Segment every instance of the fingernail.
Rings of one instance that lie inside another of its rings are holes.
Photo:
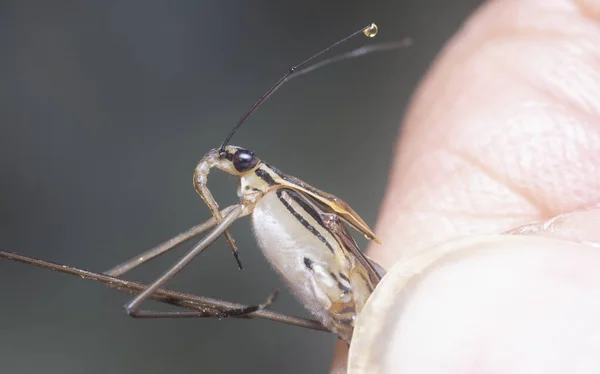
[[[600,252],[596,246],[582,243],[598,237],[593,233],[574,229],[575,222],[587,223],[587,218],[598,212],[582,212],[555,220],[546,226],[576,235],[577,241],[545,237],[548,230],[538,230],[536,235],[502,235],[471,237],[434,247],[395,265],[385,276],[358,317],[349,354],[348,373],[425,373],[508,372],[560,372],[566,368],[555,365],[565,354],[577,357],[578,363],[600,370],[600,362],[595,351],[600,337],[600,322],[595,322],[600,311]],[[565,317],[577,313],[577,324]],[[508,365],[508,371],[501,371],[501,365]]]
[[[566,240],[593,245],[600,246],[600,209],[595,208],[568,213],[557,216],[549,220],[524,226],[508,231],[507,234],[516,235],[534,235]]]

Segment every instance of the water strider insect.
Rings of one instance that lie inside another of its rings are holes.
[[[139,294],[124,307],[130,316],[143,318],[212,317],[252,317],[259,316],[306,327],[329,330],[348,343],[351,339],[355,319],[384,273],[382,269],[361,252],[348,230],[346,224],[361,232],[368,239],[378,241],[370,228],[350,206],[338,198],[315,188],[294,177],[288,176],[259,159],[252,151],[228,144],[232,137],[245,120],[286,81],[296,73],[301,73],[315,67],[304,68],[308,63],[337,45],[361,33],[372,38],[377,34],[377,25],[371,24],[344,38],[292,68],[269,89],[244,115],[233,128],[219,148],[209,151],[198,164],[193,175],[194,186],[211,211],[213,218],[113,268],[102,275],[48,263],[1,251],[0,256],[79,275],[104,282],[122,290]],[[224,234],[241,269],[235,242],[227,230],[235,220],[251,214],[256,238],[266,257],[296,296],[322,325],[264,310],[273,299],[274,294],[263,305],[247,306],[206,298],[197,297],[159,289],[219,237]],[[210,229],[214,229],[197,244],[178,262],[148,287],[116,278],[133,268]],[[207,179],[211,168],[217,168],[239,178],[238,195],[241,202],[220,211],[207,186]],[[146,299],[155,299],[192,310],[159,312],[139,309]]]

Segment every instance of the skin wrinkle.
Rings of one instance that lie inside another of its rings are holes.
[[[485,37],[476,43],[476,47],[471,49],[471,55],[477,56],[483,51],[485,56],[485,52],[492,51],[493,57],[487,61],[497,64],[501,61],[506,61],[507,53],[502,46],[502,42],[513,47],[516,42],[521,43],[533,42],[533,45],[561,45],[566,49],[572,49],[566,55],[584,55],[585,57],[600,61],[592,47],[584,48],[582,53],[572,53],[573,45],[582,46],[589,45],[598,47],[593,43],[585,43],[585,40],[575,44],[577,35],[564,31],[544,29],[534,29],[525,25],[517,25],[511,24],[510,26],[498,27],[486,33]],[[554,94],[555,87],[550,87],[545,89],[544,84],[549,82],[559,87],[564,87],[564,85],[558,84],[551,79],[552,75],[539,78],[539,86],[535,88],[542,92],[546,92],[559,103],[563,99]],[[532,76],[523,74],[522,69],[516,69],[511,67],[513,61],[509,61],[503,65],[506,71],[512,72],[515,76],[521,78],[520,82],[530,83]],[[583,103],[572,97],[567,96],[572,104],[583,113],[585,112]],[[493,36],[486,35],[495,33],[501,34],[508,34],[508,31],[512,31],[511,35]],[[591,105],[591,109],[595,109],[595,114],[599,114],[598,105]],[[500,44],[502,48],[495,48],[494,44]],[[565,43],[561,43],[556,37],[560,37]],[[469,58],[461,56],[461,58],[468,62]],[[503,53],[493,53],[494,50],[499,50]],[[532,36],[539,37],[541,40],[535,40]],[[560,69],[552,69],[556,73]],[[580,62],[578,58],[573,61]],[[597,70],[590,69],[593,73]],[[559,71],[563,74],[563,68]],[[536,17],[540,16],[536,13]]]
[[[476,219],[481,221],[486,220],[493,221],[497,221],[498,219],[511,220],[517,220],[522,221],[531,217],[531,214],[507,213],[489,213],[484,214],[470,211],[452,210],[445,211],[454,215],[460,215],[461,218],[467,218]]]
[[[486,34],[492,34],[496,32],[503,33],[507,33],[507,30],[513,30],[511,34],[518,35],[517,41],[527,40],[530,35],[532,30],[537,33],[546,35],[546,40],[552,43],[545,43],[549,45],[556,43],[556,36],[561,36],[569,43],[563,43],[564,47],[570,49],[567,54],[570,55],[584,56],[596,60],[597,53],[593,53],[595,48],[597,51],[597,43],[586,43],[586,40],[577,40],[584,36],[590,36],[589,30],[577,31],[573,32],[571,28],[563,29],[559,31],[548,28],[547,24],[553,25],[546,21],[541,28],[533,28],[531,25],[531,19],[529,23],[521,24],[512,22],[508,27],[504,24],[500,27],[487,32]],[[486,44],[494,43],[497,38],[493,36],[486,35],[482,38]],[[584,51],[576,54],[573,50],[575,46]],[[542,12],[536,12],[536,19],[540,18],[540,14],[546,13]],[[598,27],[595,23],[594,28]],[[579,41],[575,44],[574,41]],[[503,57],[504,54],[498,57]],[[475,53],[477,49],[474,49]],[[591,61],[592,65],[594,61]],[[592,72],[596,71],[592,69]]]
[[[581,127],[585,126],[589,128],[585,132],[588,136],[589,143],[589,133],[598,133],[597,127],[588,125],[597,121],[596,116],[585,109],[578,99],[572,99],[567,103],[561,103],[561,98],[552,90],[543,86],[543,85],[533,81],[523,74],[520,70],[510,68],[508,63],[499,64],[502,60],[495,59],[494,63],[500,66],[517,77],[519,82],[523,82],[536,92],[546,97],[548,107],[544,110],[547,112],[552,111],[549,109],[559,109],[562,111],[568,111],[570,117],[574,117],[577,119],[565,127],[564,121],[558,124],[560,128],[568,128],[568,126]],[[550,217],[557,212],[550,214],[542,214],[542,217]],[[568,154],[566,148],[564,154]],[[545,211],[552,211],[549,208]],[[499,53],[497,57],[502,57]],[[560,119],[562,117],[556,116]]]
[[[506,177],[494,176],[490,175],[491,171],[488,166],[476,165],[468,160],[477,157],[473,155],[469,157],[465,151],[460,155],[458,151],[453,152],[452,147],[447,147],[443,152],[444,158],[453,160],[453,168],[446,173],[450,182],[446,184],[433,184],[441,197],[445,197],[446,204],[437,204],[439,210],[445,212],[460,211],[454,208],[457,204],[466,207],[469,212],[489,212],[491,208],[504,212],[509,211],[514,215],[515,211],[506,207],[518,206],[522,208],[524,198],[518,193],[507,187]],[[531,209],[527,208],[521,210],[535,213],[538,209]],[[533,215],[527,213],[527,218]],[[506,196],[507,191],[510,196]],[[513,197],[508,201],[508,197]],[[535,206],[535,202],[530,205]],[[499,205],[503,209],[498,209]]]
[[[483,213],[479,212],[474,212],[473,209],[468,210],[452,209],[444,209],[443,213],[450,213],[448,214],[444,214],[443,218],[452,218],[450,216],[459,216],[462,218],[466,217],[471,218],[493,220],[500,218],[508,220],[511,219],[516,219],[520,222],[531,218],[531,214],[527,213],[501,212],[487,212]],[[423,215],[440,215],[441,213],[439,209],[427,209],[429,210],[422,209],[417,211],[412,209],[411,207],[408,207],[403,211],[407,214],[414,215],[418,214]]]
[[[423,217],[423,214],[427,212],[433,213],[434,209],[426,201],[428,199],[434,199],[438,196],[452,196],[452,190],[458,189],[463,190],[461,186],[456,186],[451,184],[447,184],[446,180],[453,177],[456,172],[455,167],[445,172],[437,172],[432,177],[437,179],[428,179],[421,181],[402,175],[403,180],[392,183],[402,184],[415,182],[421,186],[417,189],[409,189],[407,194],[392,196],[396,199],[401,200],[397,203],[390,203],[398,207],[403,216],[421,216],[417,218],[421,221],[439,222],[438,225],[446,226],[446,231],[451,232],[450,237],[471,232],[473,231],[469,229],[460,229],[460,219],[464,220],[465,217],[453,217],[456,210],[449,210],[444,207],[435,211],[439,217]],[[539,215],[523,214],[512,214],[512,219],[502,220],[508,225],[517,224],[533,220],[540,219]],[[449,226],[440,222],[443,218],[444,221],[454,221],[454,229],[448,230]],[[484,214],[477,215],[477,208],[474,213],[467,214],[473,217],[484,217]],[[413,166],[424,163],[419,161],[419,156],[412,165]],[[501,231],[510,228],[506,226],[497,228]],[[465,201],[463,196],[458,196],[460,201]],[[447,147],[441,148],[438,149],[447,152]],[[447,192],[442,190],[448,185],[449,187]],[[533,205],[539,208],[539,204],[531,203]],[[426,202],[419,204],[418,200]],[[426,190],[433,188],[430,193]],[[499,183],[498,184],[504,185],[507,183]],[[443,160],[446,157],[439,157]],[[434,158],[433,163],[437,163]],[[506,214],[504,218],[509,218]],[[522,192],[517,195],[523,195]],[[494,178],[498,180],[502,178]]]
[[[396,227],[402,227],[406,221],[419,222],[417,231],[423,231],[423,225],[428,222],[435,222],[436,229],[427,232],[427,235],[416,240],[412,240],[408,248],[386,239],[383,244],[389,246],[406,249],[406,252],[397,252],[392,261],[382,262],[389,268],[394,260],[401,258],[420,249],[435,244],[462,237],[465,235],[486,233],[490,234],[507,230],[509,228],[532,220],[532,214],[497,214],[493,215],[481,214],[481,210],[475,209],[465,214],[454,210],[436,210],[431,208],[426,211],[422,210],[417,211],[412,207],[402,211],[401,216],[397,216],[401,222],[393,224]],[[474,226],[472,222],[478,222]],[[481,223],[485,223],[483,228]]]
[[[495,53],[493,57],[489,59],[489,62],[494,64],[513,75],[521,83],[528,86],[536,92],[547,98],[551,102],[564,108],[568,108],[569,112],[574,112],[579,115],[588,120],[595,119],[600,112],[590,113],[590,111],[585,109],[585,104],[570,95],[565,95],[564,97],[557,95],[559,91],[543,83],[548,83],[548,76],[540,77],[535,81],[531,78],[536,78],[536,75],[524,74],[522,70],[514,68],[512,63],[506,61],[506,53]],[[565,99],[569,102],[564,103]],[[563,90],[559,92],[565,92]]]
[[[471,100],[467,100],[460,96],[455,96],[455,88],[457,85],[453,81],[458,75],[458,80],[462,80],[465,74],[454,74],[455,71],[462,72],[465,70],[464,65],[472,65],[473,70],[478,74],[488,75],[487,72],[478,72],[478,66],[485,66],[485,70],[489,70],[489,62],[494,60],[485,57],[481,52],[490,47],[488,42],[485,47],[482,42],[479,47],[470,50],[460,58],[466,62],[454,65],[454,68],[446,73],[444,77],[436,77],[437,80],[444,79],[444,83],[436,85],[436,90],[434,94],[443,98],[452,97],[452,104],[448,106],[454,110],[457,110],[464,106],[469,106]],[[428,111],[419,113],[421,115],[425,115],[425,118],[414,119],[415,114],[414,110],[409,112],[409,117],[405,122],[406,125],[402,127],[400,139],[410,138],[412,134],[417,128],[411,125],[427,122],[430,117],[435,117],[437,105],[425,105],[430,107]],[[413,101],[422,102],[426,102],[430,93],[429,87],[419,89]],[[444,129],[443,128],[434,133],[424,139],[441,138],[439,131]],[[410,146],[403,143],[399,147],[399,153],[404,151],[405,148],[410,148]],[[428,86],[427,79],[421,85]],[[445,94],[446,87],[450,94]],[[442,135],[451,135],[444,132]],[[402,157],[398,157],[396,160],[400,159],[401,162]],[[469,95],[464,95],[464,97],[469,97]],[[423,133],[419,135],[423,138]],[[448,101],[447,99],[441,101]]]
[[[573,25],[580,25],[580,22],[575,22],[564,29],[556,30],[548,27],[554,27],[555,23],[549,22],[542,22],[543,28],[533,28],[529,19],[528,23],[522,24],[513,22],[499,30],[513,30],[518,37],[507,45],[514,47],[516,42],[528,42],[532,29],[537,34],[543,34],[542,42],[534,40],[533,45],[545,48],[549,46],[555,47],[551,52],[565,52],[570,58],[568,62],[579,63],[577,70],[581,70],[581,65],[588,66],[599,65],[598,43],[589,42],[590,32],[589,27],[582,30],[573,30]],[[554,68],[550,74],[539,79],[541,88],[544,83],[550,83],[549,92],[556,91],[566,91],[564,87],[571,88],[563,82],[556,82],[555,77],[564,77],[565,69]],[[566,95],[570,102],[574,104],[584,112],[584,103],[570,95]],[[567,91],[574,92],[581,91],[582,85],[590,80],[576,77],[578,83],[575,88]],[[590,102],[589,108],[594,110],[595,114],[600,113],[600,107],[596,101],[596,105]],[[495,37],[485,39],[486,44],[494,43],[498,39]],[[506,58],[506,51],[500,48],[503,53],[497,54],[495,58]],[[540,19],[546,12],[539,10],[536,14],[536,19]],[[557,13],[560,18],[564,20],[564,12],[553,11],[552,14]],[[590,74],[595,74],[598,79],[597,69],[588,69]],[[522,82],[528,82],[532,77],[528,75],[523,77]],[[594,98],[598,96],[592,92],[584,97]],[[599,27],[595,21],[591,26],[597,30]],[[564,99],[552,94],[560,102]],[[586,57],[582,65],[581,57]],[[562,38],[563,43],[556,37]]]
[[[552,216],[549,207],[546,206],[529,191],[515,183],[507,176],[503,176],[488,167],[474,156],[467,152],[448,148],[447,152],[462,160],[464,162],[474,167],[490,179],[500,185],[506,188],[517,196],[521,197],[539,212],[539,217],[532,217],[528,215],[527,218],[542,219],[548,218]]]

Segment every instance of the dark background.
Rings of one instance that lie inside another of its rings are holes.
[[[100,272],[209,217],[209,212],[192,187],[192,172],[198,160],[211,148],[217,147],[239,117],[287,68],[373,20],[381,27],[375,40],[358,37],[329,56],[370,43],[413,38],[414,46],[339,63],[294,80],[283,88],[242,127],[232,143],[256,150],[260,157],[284,171],[346,200],[369,224],[374,224],[385,187],[398,126],[412,91],[440,49],[481,1],[416,0],[388,2],[327,3],[316,1],[177,1],[2,2],[0,6],[0,247],[4,249]],[[327,371],[335,340],[332,335],[261,320],[132,320],[121,309],[128,296],[93,282],[0,259],[0,373],[142,373],[213,372],[318,373]],[[253,239],[248,217],[233,227],[246,269],[239,272],[224,240],[220,240],[171,283],[168,288],[255,304],[283,285],[267,265]],[[236,179],[215,171],[208,184],[222,206],[236,201]],[[149,283],[184,252],[184,247],[126,276]],[[282,312],[307,316],[301,306],[284,290],[273,308]]]

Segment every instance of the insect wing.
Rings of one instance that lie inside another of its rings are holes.
[[[371,282],[373,287],[380,281],[385,272],[381,266],[370,259],[360,250],[356,242],[339,216],[330,206],[319,200],[316,200],[306,194],[299,194],[307,204],[309,204],[319,215],[323,223],[345,251],[349,252],[360,264],[367,272],[368,278]]]
[[[286,175],[273,168],[272,169],[277,173],[281,179],[277,181],[282,187],[292,189],[301,192],[326,205],[336,214],[357,230],[365,235],[369,240],[373,240],[380,245],[380,242],[377,238],[372,230],[368,225],[347,203],[333,195],[329,194],[314,187],[292,176]]]
[[[359,248],[356,242],[344,224],[338,217],[333,214],[327,214],[328,217],[324,221],[338,242],[343,245],[343,248],[350,252],[355,259],[361,264],[363,268],[367,270],[369,278],[375,287],[384,274],[383,268],[365,255]]]

